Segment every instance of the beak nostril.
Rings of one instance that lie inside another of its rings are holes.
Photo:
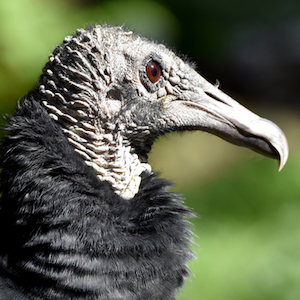
[[[206,95],[213,99],[229,106],[230,106],[229,104],[217,96],[211,93],[212,92],[204,91]]]

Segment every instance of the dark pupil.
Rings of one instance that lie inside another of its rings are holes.
[[[157,76],[158,72],[155,66],[153,64],[152,67],[152,76],[155,77]]]

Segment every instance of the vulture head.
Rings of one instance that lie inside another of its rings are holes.
[[[59,299],[98,300],[118,299],[127,300],[174,300],[176,292],[189,273],[186,263],[192,256],[189,246],[191,235],[187,218],[193,214],[183,205],[180,197],[166,189],[169,184],[162,179],[156,179],[147,160],[147,154],[156,138],[171,131],[201,130],[214,134],[234,144],[247,147],[262,154],[278,160],[280,170],[288,158],[288,146],[284,134],[275,124],[252,113],[208,82],[196,72],[192,65],[182,60],[164,46],[150,41],[120,27],[94,26],[65,38],[63,44],[56,48],[46,64],[36,88],[21,100],[16,111],[6,124],[7,136],[2,140],[1,173],[0,247],[0,299],[49,300]]]
[[[201,130],[214,134],[234,144],[247,147],[255,151],[278,160],[280,170],[287,160],[288,150],[286,139],[282,132],[275,124],[252,113],[207,81],[195,71],[192,65],[185,62],[164,46],[160,45],[120,28],[98,26],[85,30],[79,29],[74,36],[66,37],[63,44],[54,51],[44,69],[39,84],[39,92],[43,98],[42,102],[53,119],[61,125],[64,132],[79,154],[84,158],[85,162],[96,170],[100,179],[110,182],[116,193],[129,200],[138,192],[141,173],[146,170],[152,171],[147,162],[147,156],[152,144],[157,137],[172,131]]]

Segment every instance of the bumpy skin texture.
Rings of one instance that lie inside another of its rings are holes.
[[[79,29],[74,36],[66,37],[62,45],[55,49],[44,68],[36,89],[24,97],[6,126],[7,134],[2,143],[1,173],[0,250],[0,300],[29,299],[136,300],[164,300],[175,299],[175,294],[188,274],[186,263],[193,255],[188,247],[191,235],[186,218],[193,215],[183,204],[179,196],[166,191],[170,183],[156,178],[147,162],[147,154],[156,138],[171,131],[184,130],[205,130],[236,144],[248,147],[265,155],[280,159],[282,168],[287,158],[287,144],[284,135],[276,125],[250,112],[199,75],[190,64],[186,63],[165,47],[140,37],[119,27],[95,26],[85,30]],[[155,64],[157,72],[148,74],[148,65]]]

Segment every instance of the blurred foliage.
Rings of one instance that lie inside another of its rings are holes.
[[[300,295],[300,241],[299,237],[300,227],[300,208],[299,195],[300,183],[299,176],[300,159],[291,158],[284,170],[279,174],[270,168],[272,161],[265,159],[258,162],[249,161],[225,172],[207,186],[189,188],[183,192],[187,198],[187,204],[200,214],[199,218],[193,221],[196,227],[196,242],[202,247],[194,247],[197,259],[189,264],[195,277],[188,281],[179,299],[208,299],[221,300],[225,299],[266,300],[298,300]]]
[[[176,31],[179,25],[176,19],[162,4],[151,1],[103,1],[93,5],[60,0],[12,0],[0,2],[0,100],[0,111],[12,111],[18,98],[21,97],[34,87],[48,56],[66,35],[72,34],[77,28],[96,23],[108,23],[112,25],[124,25],[131,28],[136,28],[136,32],[160,40],[164,40],[173,45],[176,40]]]
[[[266,106],[267,115],[277,96],[286,110],[290,104],[288,95],[293,94],[299,104],[299,92],[300,40],[299,36],[300,0],[247,0],[238,2],[234,0],[187,1],[166,0],[160,1],[114,0],[108,1],[86,0],[11,0],[0,2],[0,111],[2,115],[13,111],[17,100],[34,87],[48,56],[66,35],[73,33],[77,28],[96,23],[108,23],[114,25],[124,25],[135,31],[176,48],[193,59],[208,79],[215,80],[216,76],[223,82],[222,88],[242,95],[246,100],[250,98],[249,90],[263,94],[258,99],[268,99],[262,91],[269,90],[273,91]],[[183,290],[179,295],[179,299],[294,300],[299,299],[300,293],[299,221],[300,217],[298,192],[300,187],[298,172],[300,163],[299,150],[299,112],[294,110],[292,118],[281,110],[276,117],[284,127],[290,142],[292,157],[280,174],[276,173],[273,161],[239,149],[207,135],[198,133],[184,136],[175,135],[158,141],[150,157],[154,170],[163,171],[163,176],[181,184],[174,190],[185,193],[188,205],[201,216],[193,221],[196,241],[202,248],[194,247],[197,258],[190,266],[195,276],[188,280]]]

